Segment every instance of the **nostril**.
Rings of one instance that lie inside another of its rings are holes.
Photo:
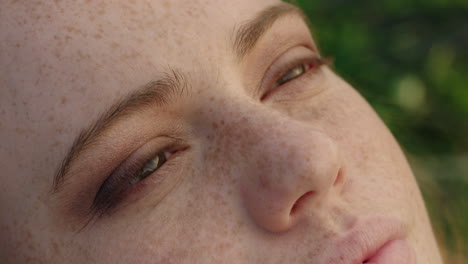
[[[305,193],[298,199],[297,199],[292,208],[290,213],[291,215],[295,213],[296,211],[300,209],[300,208],[304,202],[314,194],[314,191],[310,191]]]
[[[344,180],[343,175],[343,170],[341,167],[338,172],[335,180],[333,184],[333,186],[337,186],[338,185]]]

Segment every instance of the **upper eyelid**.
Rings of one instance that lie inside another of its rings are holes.
[[[293,63],[289,62],[291,64],[295,63],[297,64],[304,63],[311,60],[315,58],[319,59],[320,57],[318,53],[314,52],[314,49],[311,48],[305,45],[297,45],[288,49],[275,58],[272,62],[266,69],[263,74],[261,79],[257,85],[256,89],[256,97],[260,97],[263,92],[264,92],[264,88],[266,81],[267,77],[275,77],[275,75],[280,74],[282,73],[271,73],[276,65],[280,63],[279,61],[285,56],[287,56],[288,52],[297,48],[304,47],[302,48],[307,49],[311,52],[308,56],[304,56],[301,58],[289,59],[294,62]],[[277,66],[278,68],[285,67],[289,67],[287,66]],[[283,72],[287,72],[287,69],[283,69]],[[274,76],[269,76],[269,75],[273,75]]]

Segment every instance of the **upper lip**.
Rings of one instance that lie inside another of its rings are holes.
[[[360,264],[371,257],[389,241],[404,238],[406,233],[404,225],[397,220],[385,218],[373,218],[355,222],[357,223],[343,236],[332,242],[326,253],[328,260],[324,263],[343,264]]]

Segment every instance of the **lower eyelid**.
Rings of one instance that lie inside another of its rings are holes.
[[[168,193],[170,188],[169,183],[173,183],[177,181],[177,179],[167,179],[171,177],[181,177],[180,172],[177,172],[177,168],[183,166],[182,161],[178,162],[177,159],[182,158],[183,152],[187,151],[189,147],[182,147],[175,150],[171,150],[172,153],[170,158],[157,170],[152,173],[142,180],[126,188],[116,195],[116,198],[105,212],[97,212],[98,214],[107,215],[111,215],[114,211],[118,211],[127,205],[136,203],[138,200],[143,199],[145,195],[149,192],[149,188],[154,189],[157,194],[153,198],[161,196],[163,194]],[[166,186],[160,186],[162,185],[168,185]]]

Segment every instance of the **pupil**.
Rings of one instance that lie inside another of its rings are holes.
[[[144,172],[148,171],[152,171],[156,169],[158,165],[159,161],[159,156],[156,156],[155,158],[147,162],[144,168]]]
[[[140,180],[146,177],[159,168],[166,160],[164,153],[158,153],[158,155],[152,159],[146,162],[145,166],[143,168],[140,172],[139,175],[138,180]]]
[[[143,166],[140,169],[134,176],[129,179],[129,185],[133,185],[144,179],[162,166],[167,160],[167,158],[165,152],[161,152],[156,155],[156,156],[149,160],[145,162]]]

